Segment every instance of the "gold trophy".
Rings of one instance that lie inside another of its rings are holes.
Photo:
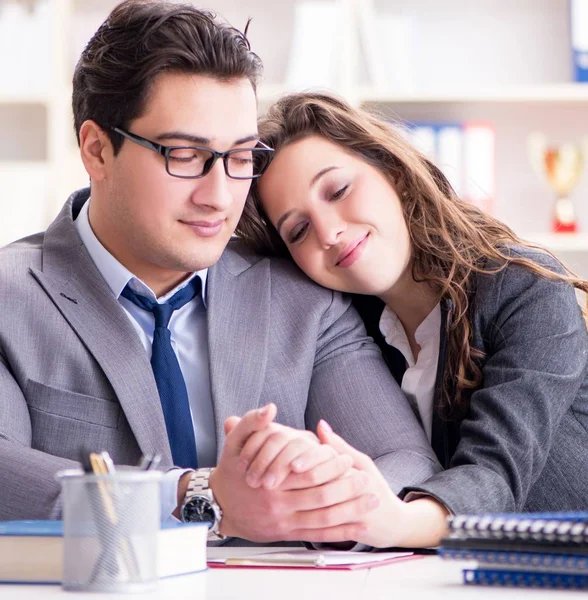
[[[583,170],[584,156],[588,156],[588,143],[586,142],[582,145],[567,143],[557,146],[548,144],[546,136],[541,133],[532,133],[528,139],[528,148],[530,161],[533,167],[541,176],[546,178],[550,186],[556,194],[556,198],[553,215],[553,231],[557,233],[576,233],[578,229],[574,207],[569,197],[570,193],[576,185]]]

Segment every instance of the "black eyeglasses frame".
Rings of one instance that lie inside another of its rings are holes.
[[[259,178],[265,172],[271,161],[271,156],[274,152],[274,150],[259,140],[256,147],[246,148],[239,148],[233,149],[223,152],[216,151],[208,147],[192,145],[188,146],[168,146],[156,143],[148,139],[118,127],[111,127],[112,130],[120,135],[141,146],[151,150],[163,156],[165,160],[166,172],[171,176],[184,179],[197,179],[205,177],[213,167],[217,160],[222,158],[225,172],[229,178],[237,180],[250,180]],[[170,172],[169,165],[169,157],[171,152],[180,149],[193,149],[205,151],[211,153],[212,157],[205,162],[201,175],[180,175]],[[253,150],[259,155],[264,154],[268,155],[264,165],[261,168],[259,172],[254,174],[250,177],[237,177],[233,176],[229,173],[228,160],[231,155],[248,150]]]

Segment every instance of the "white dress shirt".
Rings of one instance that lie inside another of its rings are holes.
[[[416,362],[403,326],[395,313],[386,306],[380,319],[379,328],[387,343],[400,351],[406,360],[407,368],[403,376],[401,388],[411,404],[416,407],[426,434],[430,443],[432,438],[432,429],[434,390],[437,372],[440,340],[441,314],[440,304],[437,305],[415,331],[415,341],[421,347]]]
[[[136,292],[160,303],[164,303],[178,291],[187,285],[193,277],[200,276],[202,283],[202,294],[173,313],[169,325],[172,346],[177,356],[186,385],[195,433],[199,467],[210,467],[216,465],[216,439],[209,371],[208,332],[206,316],[206,291],[207,269],[199,271],[162,297],[157,298],[151,289],[121,264],[100,242],[91,228],[88,215],[90,199],[83,206],[75,222],[76,229],[94,263],[125,311],[141,340],[150,360],[152,348],[154,325],[154,314],[140,308],[120,295],[127,284]],[[162,517],[169,517],[177,505],[177,487],[179,478],[187,470],[175,469],[164,474],[162,489]]]

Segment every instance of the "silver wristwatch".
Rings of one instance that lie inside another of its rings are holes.
[[[208,468],[203,468],[195,471],[191,474],[188,486],[180,512],[181,520],[188,523],[203,522],[209,522],[208,541],[215,541],[222,540],[227,537],[220,534],[220,527],[222,519],[222,510],[220,506],[216,501],[213,493],[209,486],[210,475],[214,469]]]

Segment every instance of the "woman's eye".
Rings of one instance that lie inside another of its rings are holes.
[[[298,227],[294,228],[291,232],[289,236],[288,242],[291,244],[295,243],[301,239],[308,228],[308,224],[305,223]]]
[[[337,200],[343,197],[343,196],[349,187],[349,185],[345,185],[338,190],[333,194],[331,195],[331,199],[333,200]]]

